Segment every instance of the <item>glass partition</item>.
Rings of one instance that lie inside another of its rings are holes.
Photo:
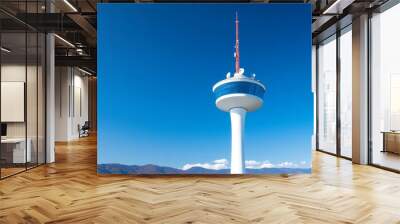
[[[25,102],[26,96],[26,77],[27,71],[26,60],[27,56],[26,47],[26,32],[17,32],[13,33],[1,33],[1,45],[2,49],[1,56],[1,104],[0,108],[1,112],[1,126],[2,132],[0,149],[1,151],[1,176],[5,177],[26,170],[26,162],[30,162],[31,157],[29,145],[26,144],[26,106]]]
[[[0,78],[0,91],[1,95],[0,100],[1,141],[0,148],[0,177],[1,179],[37,166],[37,165],[45,163],[45,61],[46,57],[45,48],[46,41],[45,34],[26,24],[17,20],[10,15],[0,12],[0,45],[1,49],[0,64],[1,69]],[[39,13],[43,12],[44,1],[14,1],[12,2],[1,2],[0,7],[5,7],[15,10],[16,13]]]
[[[27,108],[26,106],[27,118],[27,137],[28,151],[30,151],[30,160],[27,164],[27,168],[33,167],[37,165],[38,155],[38,143],[37,139],[38,125],[38,112],[37,102],[38,94],[37,82],[38,78],[38,47],[37,49],[38,41],[38,36],[36,32],[28,32],[27,35],[27,79],[26,83],[27,87],[27,96],[26,100]]]

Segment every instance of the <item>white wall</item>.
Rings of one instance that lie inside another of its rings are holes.
[[[69,112],[69,94],[68,96],[69,91],[70,79],[69,68],[65,67],[56,67],[55,72],[55,141],[67,141],[69,138],[68,134],[69,132],[69,126],[68,122]]]
[[[75,106],[72,108],[72,116],[71,125],[72,129],[71,130],[71,134],[74,138],[78,138],[79,136],[78,128],[78,124],[83,125],[85,121],[88,121],[88,76],[84,76],[80,75],[83,73],[76,74],[75,72],[73,85],[74,87],[74,93],[73,91],[74,96],[72,96],[74,100],[73,105]]]
[[[55,99],[55,121],[56,125],[55,129],[55,141],[68,141],[79,138],[78,125],[83,125],[85,121],[88,121],[88,77],[75,68],[69,67],[56,67]]]

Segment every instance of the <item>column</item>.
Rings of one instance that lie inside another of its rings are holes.
[[[46,34],[46,163],[50,163],[55,162],[55,147],[54,143],[55,125],[55,44],[54,35],[51,33]],[[54,11],[54,7],[51,1],[47,1],[46,7],[46,11],[50,12]]]
[[[353,18],[352,31],[352,65],[352,93],[353,97],[352,102],[352,162],[359,164],[368,164],[368,88],[368,15],[364,14],[356,18]]]

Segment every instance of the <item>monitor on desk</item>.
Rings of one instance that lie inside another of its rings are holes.
[[[7,136],[7,124],[5,123],[1,123],[1,136],[2,138]]]

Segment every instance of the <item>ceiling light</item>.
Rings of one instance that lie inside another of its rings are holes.
[[[337,0],[325,10],[324,11],[322,14],[326,15],[327,14],[342,14],[344,9],[346,8],[354,2],[356,0]]]
[[[78,55],[84,55],[84,53],[83,49],[79,48],[77,48],[76,51]]]
[[[65,4],[67,4],[74,12],[78,12],[78,10],[67,0],[63,0]]]
[[[322,14],[326,14],[331,13],[331,10],[335,8],[339,2],[341,0],[337,0],[325,10],[324,11]]]
[[[1,49],[0,47],[1,51],[8,53],[9,53],[12,51],[4,47],[1,47]]]
[[[90,76],[94,75],[93,74],[85,70],[78,67],[78,70]]]
[[[58,39],[62,41],[66,44],[73,48],[75,48],[75,45],[65,39],[60,36],[56,34],[53,35],[58,38]]]

